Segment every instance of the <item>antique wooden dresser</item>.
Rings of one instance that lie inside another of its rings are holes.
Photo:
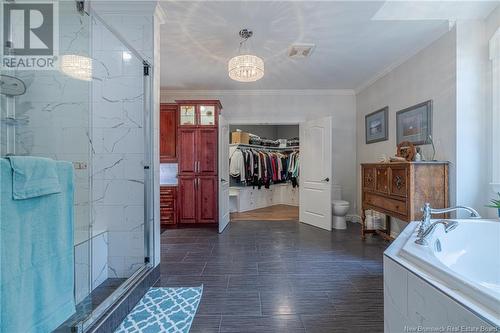
[[[362,216],[362,239],[365,239],[366,233],[376,233],[388,240],[392,239],[390,235],[390,221],[391,217],[407,222],[420,220],[422,215],[421,209],[427,201],[435,208],[441,208],[448,207],[448,162],[402,162],[361,164]],[[368,208],[386,215],[385,228],[378,230],[366,228],[365,213]]]

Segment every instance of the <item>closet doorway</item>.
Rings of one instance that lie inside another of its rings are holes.
[[[298,124],[230,124],[229,129],[229,169],[230,179],[229,196],[230,222],[259,221],[282,221],[299,222],[300,139]]]

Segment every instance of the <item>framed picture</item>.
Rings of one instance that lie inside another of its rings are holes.
[[[388,140],[388,106],[369,114],[365,116],[365,132],[366,144],[369,144],[382,141]]]
[[[396,116],[397,132],[397,142],[398,144],[404,141],[408,141],[416,145],[421,145],[426,143],[429,135],[432,135],[432,100],[427,101],[402,110],[397,112]]]

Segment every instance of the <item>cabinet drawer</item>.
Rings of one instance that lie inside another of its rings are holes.
[[[365,202],[370,205],[381,208],[391,212],[394,212],[401,215],[407,215],[406,202],[379,196],[375,194],[369,193],[365,193]]]
[[[391,177],[390,190],[390,194],[398,196],[405,197],[407,196],[407,183],[408,185],[407,176],[407,169],[405,168],[392,168],[391,166]]]
[[[172,200],[168,200],[170,201],[161,202],[160,204],[160,208],[163,209],[173,209],[174,207],[174,201]]]
[[[164,188],[160,187],[160,195],[166,195],[173,196],[175,192],[175,189],[171,188]]]
[[[367,167],[363,169],[363,187],[367,189],[374,189],[375,185],[375,168],[374,168]]]

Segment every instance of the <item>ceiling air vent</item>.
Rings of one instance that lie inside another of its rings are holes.
[[[292,58],[304,58],[309,57],[312,53],[315,47],[315,44],[308,44],[305,43],[301,44],[292,44],[289,48],[288,52],[288,56]]]

